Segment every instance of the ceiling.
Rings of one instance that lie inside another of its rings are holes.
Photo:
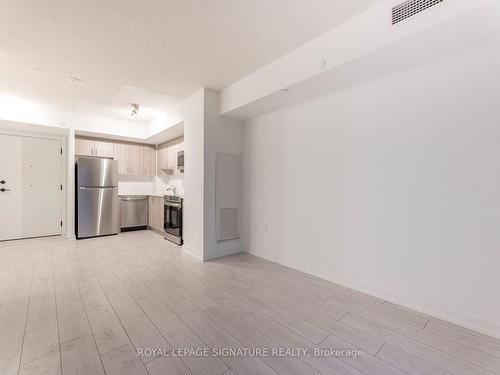
[[[372,79],[418,64],[484,45],[497,44],[500,40],[500,2],[487,0],[445,1],[395,26],[391,26],[391,20],[387,17],[391,9],[391,2],[384,2],[352,18],[347,22],[309,43],[223,90],[220,97],[220,114],[241,120],[246,120]]]
[[[340,23],[382,0],[145,0],[74,0],[62,1],[2,0],[0,19],[0,92],[18,96],[62,110],[130,120],[130,102],[140,102],[142,108],[140,115],[131,120],[139,122],[149,122],[158,111],[164,111],[203,86],[219,90],[331,29]],[[68,82],[68,77],[76,77],[83,82]]]

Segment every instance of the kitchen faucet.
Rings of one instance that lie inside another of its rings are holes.
[[[166,190],[167,194],[170,190],[171,191],[173,192],[173,195],[176,195],[176,188],[173,186],[169,186]]]

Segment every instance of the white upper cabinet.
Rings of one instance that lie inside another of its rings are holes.
[[[130,147],[130,174],[134,175],[139,176],[145,175],[144,170],[143,150],[143,146],[141,145],[131,144]]]
[[[184,142],[182,137],[178,139],[170,142],[159,146],[158,151],[158,175],[174,175],[182,173],[179,169],[177,164],[178,156],[178,151],[184,151]]]
[[[108,141],[99,139],[81,138],[75,138],[75,156],[82,156],[100,157],[113,158],[118,161],[118,171],[120,175],[143,176],[147,176],[151,177],[156,175],[156,153],[155,146],[130,143],[115,141]]]
[[[75,155],[82,156],[94,156],[94,152],[95,140],[75,138]]]
[[[154,147],[144,146],[143,147],[143,157],[144,175],[147,176],[155,176],[156,172],[156,151]]]
[[[75,138],[75,155],[80,156],[90,156],[101,157],[114,158],[114,146],[113,142],[105,141],[101,140],[97,140],[82,138]]]
[[[172,160],[169,154],[170,150],[170,148],[166,145],[162,145],[158,150],[158,166],[159,172],[163,175],[167,174],[168,175],[174,174],[173,173],[173,169],[174,167],[172,163]]]
[[[114,156],[114,144],[115,143],[106,141],[96,140],[95,143],[95,156],[102,157],[113,158]]]
[[[114,159],[118,161],[118,173],[122,175],[127,175],[131,174],[130,165],[130,149],[129,144],[121,143],[115,143],[114,148]]]
[[[116,143],[114,146],[114,156],[115,160],[118,160],[118,166],[119,174],[123,175],[142,176],[155,176],[156,158],[156,154],[154,146],[136,144]]]

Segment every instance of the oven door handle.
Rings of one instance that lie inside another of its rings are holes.
[[[167,207],[183,208],[182,207],[182,205],[181,204],[169,203],[168,203],[163,204]]]

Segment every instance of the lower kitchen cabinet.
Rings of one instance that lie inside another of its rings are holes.
[[[149,196],[149,227],[160,231],[164,231],[164,198],[161,196]]]

